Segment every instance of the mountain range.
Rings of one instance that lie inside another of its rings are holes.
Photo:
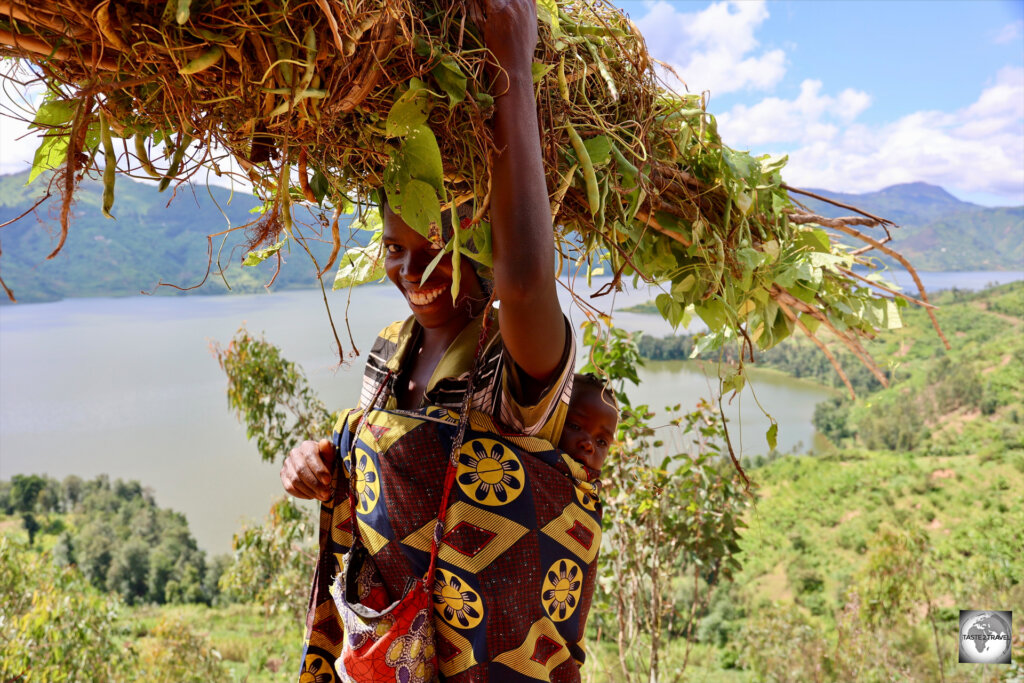
[[[848,194],[819,190],[810,191],[893,221],[900,227],[891,230],[893,241],[888,245],[908,259],[919,270],[930,271],[985,270],[1024,270],[1024,207],[987,207],[959,200],[941,187],[921,182],[889,186],[879,191],[861,194]],[[814,212],[831,217],[851,214],[849,210],[797,195],[798,199]],[[889,265],[899,267],[892,259],[885,258]],[[879,231],[872,236],[882,236]]]
[[[258,217],[259,201],[250,194],[213,186],[182,186],[175,192],[159,193],[155,185],[118,178],[112,221],[100,214],[102,185],[96,180],[84,180],[76,193],[67,243],[54,260],[45,259],[57,243],[60,202],[56,191],[32,213],[0,230],[0,275],[21,302],[39,302],[71,297],[118,296],[149,292],[172,295],[181,291],[160,282],[186,288],[203,281],[209,259],[207,236],[235,227],[221,246],[221,236],[212,239],[214,269],[197,294],[221,294],[229,290],[215,273],[218,257],[232,292],[256,292],[273,278],[277,264],[274,258],[254,268],[240,266],[246,250],[244,227]],[[865,194],[845,194],[819,190],[811,191],[892,220],[902,227],[893,230],[893,246],[920,270],[1016,270],[1024,268],[1024,207],[989,208],[961,201],[938,186],[912,182]],[[28,172],[0,177],[0,225],[28,211],[47,190],[46,176],[27,186]],[[305,253],[296,248],[285,254],[273,288],[313,287],[315,268]],[[330,251],[329,233],[314,214],[299,214],[299,220],[325,236],[310,243],[319,264],[324,264]],[[810,209],[829,216],[846,215],[849,211],[806,197],[799,197]]]

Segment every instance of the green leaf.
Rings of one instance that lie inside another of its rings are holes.
[[[40,128],[45,128],[62,125],[71,122],[74,116],[78,106],[78,101],[74,100],[68,100],[59,99],[44,102],[38,110],[30,126]]]
[[[596,167],[605,165],[610,161],[611,155],[611,144],[606,135],[599,135],[583,140],[583,143],[586,148],[592,163]]]
[[[744,266],[744,269],[752,271],[756,269],[770,257],[750,247],[743,247],[736,250],[734,254],[737,261]]]
[[[385,131],[387,135],[393,137],[407,135],[413,127],[420,126],[427,121],[431,107],[430,93],[420,83],[420,87],[410,86],[410,89],[400,96],[394,103],[388,114],[385,125]]]
[[[265,248],[251,251],[245,258],[242,263],[243,266],[256,266],[275,254],[278,253],[287,240],[287,238],[280,241],[275,244]]]
[[[771,425],[766,432],[766,440],[770,450],[775,451],[777,444],[778,424],[773,420]]]
[[[750,211],[754,203],[754,194],[748,191],[744,191],[737,194],[735,198],[735,203],[743,215],[746,216]]]
[[[531,68],[532,83],[536,84],[542,80],[548,72],[550,72],[555,66],[536,61],[532,63]]]
[[[822,228],[816,228],[812,229],[804,229],[795,235],[794,242],[795,247],[804,247],[813,251],[826,252],[830,252],[830,241],[827,233]]]
[[[461,248],[462,253],[487,268],[493,268],[491,228],[489,223],[481,221],[468,230],[462,231],[463,244]],[[470,251],[466,245],[471,240],[475,251]]]
[[[310,188],[313,192],[318,204],[322,204],[323,200],[330,190],[329,182],[324,174],[317,169],[310,180]]]
[[[714,350],[721,347],[724,342],[724,338],[721,332],[709,332],[698,337],[690,355],[691,359],[704,355],[706,352]]]
[[[440,196],[444,194],[443,175],[443,166],[438,143],[431,129],[425,125],[419,125],[410,129],[402,148],[403,165],[410,178],[428,183]]]
[[[401,216],[406,223],[424,237],[433,241],[432,237],[439,237],[441,221],[440,203],[436,190],[429,184],[419,179],[412,179],[404,186],[402,193],[402,204]]]
[[[43,172],[59,168],[66,160],[69,146],[70,134],[63,135],[51,135],[45,137],[35,153],[32,166],[28,180],[26,184],[30,183]]]
[[[695,275],[691,273],[680,281],[672,285],[671,292],[674,297],[678,298],[692,289],[696,281]]]
[[[537,11],[538,19],[549,26],[553,38],[558,38],[562,36],[558,12],[558,6],[556,0],[537,0]]]
[[[431,73],[442,89],[447,93],[451,107],[457,104],[465,98],[467,78],[457,62],[451,55],[445,55],[431,71]]]
[[[728,310],[724,303],[716,298],[711,298],[695,305],[695,311],[707,325],[710,331],[715,332],[723,329],[728,324]]]
[[[746,152],[733,150],[727,147],[722,147],[722,158],[725,162],[727,168],[732,171],[733,177],[747,179],[759,168],[758,162]]]
[[[347,250],[339,259],[339,265],[332,289],[336,290],[355,286],[382,279],[385,275],[384,260],[380,252],[380,232],[377,232],[366,247],[358,247]]]
[[[723,379],[722,389],[723,393],[730,391],[739,392],[745,387],[745,376],[738,370],[731,373]]]
[[[821,320],[813,315],[804,313],[800,315],[800,320],[813,335],[821,325]]]
[[[452,252],[453,248],[453,240],[450,240],[435,256],[423,271],[420,278],[421,283],[428,281],[430,276],[445,255]],[[453,297],[453,302],[457,295],[456,293]],[[453,281],[453,291],[454,289],[454,279]]]
[[[904,301],[902,300],[888,300],[886,303],[886,311],[885,322],[887,329],[898,329],[903,327],[903,323],[900,311],[900,307],[897,301]]]
[[[683,320],[685,310],[683,305],[677,301],[669,294],[661,293],[655,298],[655,303],[662,317],[671,324],[673,328],[677,328]]]
[[[402,193],[411,178],[407,170],[404,157],[398,154],[393,154],[385,166],[383,176],[383,183],[388,203],[392,211],[400,215],[402,210]]]

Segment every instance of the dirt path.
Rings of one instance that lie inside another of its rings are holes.
[[[1021,325],[1023,321],[1019,318],[1013,316],[990,310],[988,307],[987,302],[977,301],[979,302],[972,302],[972,306],[1011,324],[1015,327]]]

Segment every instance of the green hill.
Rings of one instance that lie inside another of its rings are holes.
[[[953,349],[946,351],[922,310],[908,311],[905,328],[884,334],[868,348],[888,365],[891,387],[865,387],[855,403],[843,398],[815,416],[819,429],[829,430],[838,448],[824,456],[786,456],[750,471],[758,502],[747,519],[741,570],[734,583],[714,596],[700,633],[704,643],[718,641],[725,650],[720,662],[758,672],[754,680],[883,681],[892,671],[902,671],[900,681],[937,681],[939,656],[943,657],[946,682],[976,680],[954,666],[959,609],[1024,609],[1024,508],[1024,360],[1024,281],[976,293],[952,291],[939,294],[937,315]]]
[[[105,219],[100,212],[102,185],[96,180],[83,180],[75,197],[67,244],[54,260],[45,260],[57,243],[60,203],[56,192],[32,214],[3,229],[0,274],[21,302],[37,302],[72,297],[136,295],[141,291],[170,295],[179,291],[171,287],[156,287],[161,281],[185,288],[201,282],[209,260],[207,235],[248,224],[258,216],[251,211],[261,203],[250,194],[213,186],[182,187],[174,195],[169,191],[160,194],[154,185],[119,179],[113,212],[116,220]],[[242,268],[240,263],[246,252],[244,230],[236,230],[222,245],[221,238],[213,239],[214,272],[218,261],[224,265],[232,292],[256,292],[272,279],[277,262],[273,258],[255,268]],[[0,176],[0,224],[27,211],[46,191],[46,177],[41,177],[26,187],[27,173]],[[313,286],[315,270],[304,252],[296,248],[286,255],[274,288]],[[193,291],[200,294],[222,294],[229,290],[213,271],[204,286]],[[313,250],[322,264],[331,250],[328,240],[313,244]],[[312,216],[298,212],[297,218],[322,230]]]
[[[820,190],[811,191],[895,221],[900,227],[893,231],[893,247],[920,270],[1018,270],[1024,267],[1024,207],[985,207],[959,200],[940,187],[919,182],[892,186],[876,192],[860,194],[846,194]],[[849,211],[809,198],[800,198],[813,210],[828,216],[849,215]]]

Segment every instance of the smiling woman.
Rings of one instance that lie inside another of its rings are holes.
[[[323,500],[321,558],[315,582],[304,671],[336,658],[356,680],[391,680],[391,669],[402,680],[433,680],[433,648],[427,595],[429,589],[439,618],[438,648],[443,648],[441,672],[459,681],[516,680],[524,674],[551,676],[551,680],[578,681],[585,608],[561,631],[554,622],[568,620],[579,598],[583,573],[576,561],[550,554],[540,534],[554,508],[578,517],[573,484],[549,503],[539,502],[562,482],[588,478],[582,468],[550,447],[559,440],[572,391],[575,344],[556,292],[552,220],[545,181],[531,67],[538,36],[535,3],[525,1],[481,4],[484,40],[496,60],[488,66],[495,85],[494,143],[490,208],[494,287],[485,284],[458,246],[446,253],[444,234],[462,226],[434,224],[425,234],[409,226],[414,219],[407,195],[389,187],[383,213],[384,269],[410,306],[411,316],[384,329],[368,355],[360,404],[363,410],[339,422],[333,443],[306,441],[288,455],[280,475],[287,491],[295,496]],[[422,438],[405,425],[423,416],[436,420],[439,427],[462,423],[452,436]],[[469,565],[438,547],[459,548],[462,541],[452,538],[464,527],[476,530]],[[556,584],[575,581],[575,594],[540,583],[543,562],[561,562]],[[516,447],[550,454],[549,463],[515,456],[513,444],[494,440],[513,433]],[[395,645],[410,637],[418,644],[415,662],[393,657]],[[339,615],[347,635],[341,648],[315,624],[338,623]],[[471,414],[484,421],[495,439],[466,436]],[[541,635],[555,647],[539,668],[533,659]],[[447,505],[457,469],[458,481],[471,500]],[[538,482],[518,506],[512,504],[528,487],[524,473],[533,469]],[[336,464],[336,449],[353,460],[347,475]],[[372,499],[362,497],[371,478],[383,483]],[[589,530],[587,562],[594,562],[598,546]],[[458,518],[470,503],[485,506],[461,522]],[[494,581],[491,572],[520,577],[514,584]],[[491,554],[480,534],[500,537]],[[544,600],[552,610],[554,593],[562,597],[554,614],[543,612]],[[324,576],[339,578],[327,598]],[[418,543],[408,535],[426,529]],[[498,533],[485,528],[498,519]],[[448,511],[458,523],[444,523]],[[453,661],[450,651],[466,654]]]

